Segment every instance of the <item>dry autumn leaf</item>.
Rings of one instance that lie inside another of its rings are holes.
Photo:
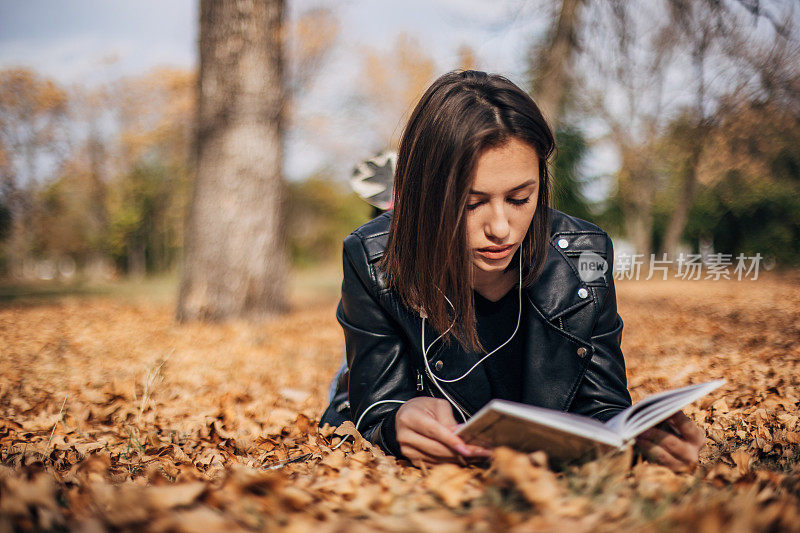
[[[731,458],[737,467],[741,475],[745,475],[750,469],[750,466],[753,461],[752,455],[743,449],[739,449],[730,453]]]
[[[471,469],[453,464],[441,464],[432,467],[425,480],[426,485],[431,492],[442,500],[447,507],[455,508],[468,501],[477,497],[481,494],[479,487],[472,483],[475,477],[475,472]]]
[[[626,320],[623,348],[632,400],[675,386],[724,376],[729,381],[722,391],[684,409],[708,437],[699,470],[688,476],[623,454],[554,471],[543,453],[525,454],[499,448],[487,468],[440,465],[421,469],[388,456],[364,440],[350,421],[338,427],[317,428],[317,420],[325,407],[330,381],[341,362],[342,336],[334,315],[336,302],[295,309],[288,315],[260,323],[174,324],[170,305],[127,302],[104,298],[68,299],[56,303],[0,308],[0,338],[4,367],[0,380],[0,528],[179,531],[426,531],[527,531],[534,529],[593,531],[678,529],[799,531],[800,407],[800,340],[788,334],[800,321],[800,280],[774,276],[749,285],[705,282],[618,283],[620,315]],[[144,402],[145,380],[165,360]]]

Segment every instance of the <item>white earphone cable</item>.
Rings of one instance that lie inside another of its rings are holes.
[[[519,283],[518,290],[518,315],[516,325],[514,331],[508,339],[496,348],[484,356],[459,377],[451,379],[446,379],[435,376],[429,367],[428,353],[431,347],[447,333],[453,326],[455,322],[451,323],[447,330],[433,341],[429,346],[425,347],[425,316],[422,317],[422,330],[421,339],[423,356],[426,366],[432,377],[441,382],[446,383],[450,383],[458,381],[464,378],[476,368],[479,364],[509,343],[517,333],[521,322],[521,314],[522,304],[521,293],[522,271],[522,255],[520,249]],[[455,307],[445,294],[445,298],[452,308]]]
[[[425,342],[425,327],[426,315],[422,312],[421,344],[424,363],[428,374],[439,391],[457,411],[463,420],[467,421],[468,415],[438,383],[451,383],[463,379],[473,371],[478,365],[509,343],[517,333],[521,322],[522,304],[521,292],[522,280],[522,252],[520,248],[519,267],[518,300],[518,313],[516,325],[514,331],[508,339],[499,346],[485,355],[463,374],[457,378],[445,379],[437,377],[431,369],[428,354],[430,348],[450,331],[455,324],[455,316],[447,329],[426,347]],[[405,403],[405,401],[388,399],[375,402],[366,408],[356,422],[355,427],[357,431],[366,413],[376,406],[385,403]],[[342,445],[349,435],[346,435],[332,450]],[[444,298],[454,311],[454,306],[444,293]]]

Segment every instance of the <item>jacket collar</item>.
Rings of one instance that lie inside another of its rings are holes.
[[[524,290],[532,303],[550,322],[571,311],[579,308],[593,301],[593,292],[588,289],[570,260],[564,252],[557,246],[555,242],[559,236],[554,234],[549,241],[548,254],[542,271],[536,282]],[[581,294],[586,294],[582,299]],[[583,288],[585,292],[579,290]]]

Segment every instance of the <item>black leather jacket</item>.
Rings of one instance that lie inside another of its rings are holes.
[[[612,269],[613,253],[611,239],[598,226],[551,208],[549,250],[542,274],[532,287],[523,289],[522,300],[526,307],[526,330],[523,379],[523,401],[529,404],[581,414],[605,421],[632,403],[627,386],[624,358],[620,346],[623,324],[618,314]],[[426,374],[421,347],[421,317],[401,303],[398,295],[387,284],[376,264],[385,249],[392,212],[387,212],[353,231],[344,241],[342,293],[336,316],[344,331],[348,372],[340,375],[337,392],[320,423],[333,422],[331,415],[336,413],[355,422],[364,415],[358,428],[364,437],[391,454],[393,450],[381,436],[389,416],[394,417],[399,403],[381,403],[366,411],[373,403],[388,399],[404,401],[420,395],[442,396]],[[490,384],[481,364],[466,377],[454,383],[440,383],[445,390],[470,416],[490,400]],[[427,355],[439,378],[450,379],[460,376],[482,356],[463,350],[456,341],[447,345],[439,341]],[[606,259],[609,269],[596,280],[584,282],[577,272],[578,255],[589,250]],[[426,322],[426,345],[438,336]]]

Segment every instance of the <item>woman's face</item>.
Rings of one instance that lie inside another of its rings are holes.
[[[539,182],[539,159],[535,149],[526,143],[512,137],[508,142],[501,146],[485,150],[479,158],[467,202],[466,222],[468,246],[471,254],[476,279],[491,273],[502,273],[508,265],[522,242],[532,221],[537,206]]]

